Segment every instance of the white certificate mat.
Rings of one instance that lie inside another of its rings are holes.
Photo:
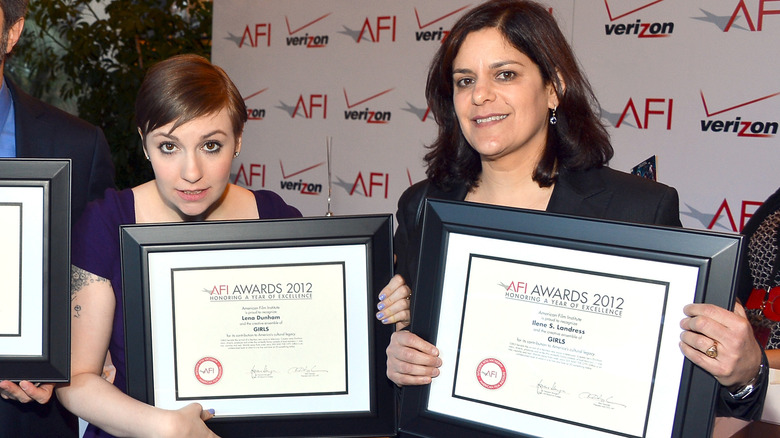
[[[347,392],[346,339],[344,268],[343,263],[173,270],[174,312],[177,398],[181,400],[210,397],[266,395],[286,395],[343,394]],[[328,315],[328,324],[313,324],[311,315]]]
[[[353,310],[368,308],[365,245],[338,245],[301,247],[159,252],[149,253],[149,271],[153,369],[154,387],[155,406],[174,410],[196,400],[222,417],[314,413],[370,411],[370,387],[349,383],[369,381],[369,323],[364,311]]]
[[[0,227],[3,231],[0,236],[0,245],[3,249],[0,253],[0,300],[3,304],[0,308],[0,337],[20,336],[21,306],[21,288],[22,228],[21,224],[22,204],[0,203]]]
[[[44,231],[44,191],[42,187],[0,187],[0,227],[3,231],[0,240],[0,303],[0,355],[23,356],[39,356],[43,354],[43,313]]]
[[[613,436],[656,437],[671,435],[684,359],[678,348],[680,329],[677,323],[662,324],[683,319],[682,306],[693,301],[699,272],[697,267],[454,233],[448,237],[437,344],[443,363],[441,374],[431,383],[428,410],[479,423],[488,419],[493,426],[537,436],[609,437]]]

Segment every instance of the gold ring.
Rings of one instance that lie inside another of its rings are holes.
[[[717,343],[717,341],[713,341],[713,345],[706,350],[705,353],[708,357],[713,358],[717,358],[718,354]]]

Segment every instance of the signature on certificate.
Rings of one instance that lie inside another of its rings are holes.
[[[311,366],[296,366],[288,368],[288,374],[298,374],[302,376],[307,377],[316,376],[322,373],[328,373],[328,370],[318,368],[315,364]]]
[[[584,399],[592,401],[595,406],[613,409],[613,408],[617,407],[626,408],[626,405],[617,402],[612,400],[614,396],[605,396],[605,395],[588,392],[582,392],[579,396],[580,399]]]
[[[560,397],[561,394],[566,393],[566,391],[557,387],[557,383],[555,381],[550,385],[544,383],[543,380],[540,380],[536,387],[537,394],[547,396]]]
[[[267,365],[264,365],[262,369],[258,369],[254,364],[250,371],[250,375],[252,379],[265,378],[273,377],[274,373],[275,374],[279,372],[277,370],[269,369]]]

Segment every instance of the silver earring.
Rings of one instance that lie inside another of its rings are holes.
[[[557,106],[551,110],[551,115],[549,119],[550,126],[551,125],[556,125],[558,121],[556,114],[556,112]]]
[[[240,152],[241,151],[236,151],[235,153],[234,151],[233,157],[236,158],[239,156]]]

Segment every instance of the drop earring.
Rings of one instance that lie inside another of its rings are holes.
[[[555,108],[551,109],[551,115],[549,119],[550,126],[551,125],[556,125],[558,121],[556,114],[557,105]]]

